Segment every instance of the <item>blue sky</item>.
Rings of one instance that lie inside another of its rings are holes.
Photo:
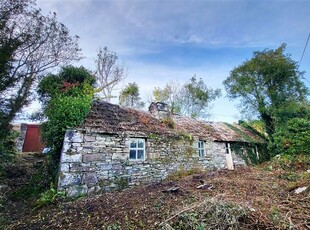
[[[287,43],[287,52],[292,54],[292,59],[299,61],[301,57],[310,28],[310,1],[286,0],[262,0],[258,1],[210,0],[161,0],[155,1],[147,0],[38,0],[37,4],[45,14],[51,11],[57,13],[59,21],[65,24],[72,34],[77,34],[80,38],[79,42],[84,58],[78,65],[83,65],[91,70],[95,68],[94,62],[97,50],[101,47],[106,46],[117,53],[121,60],[125,62],[129,68],[127,79],[120,85],[120,89],[129,82],[135,81],[140,86],[141,96],[145,98],[150,95],[154,86],[164,86],[167,82],[174,80],[183,83],[189,80],[195,74],[203,79],[208,86],[223,89],[223,97],[215,101],[211,111],[213,115],[209,120],[234,122],[242,118],[236,107],[237,102],[232,102],[227,99],[221,82],[229,76],[229,72],[244,61],[251,58],[254,51],[260,51],[266,48],[275,49],[283,43]],[[305,83],[310,86],[309,68],[310,58],[310,47],[308,47],[300,67],[301,70],[306,70]]]

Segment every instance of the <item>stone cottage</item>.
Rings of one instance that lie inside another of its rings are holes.
[[[100,191],[111,191],[117,189],[146,183],[157,182],[166,178],[169,174],[179,170],[200,169],[218,169],[225,168],[232,169],[236,166],[246,164],[246,151],[251,151],[252,155],[259,157],[258,146],[264,144],[264,140],[252,131],[237,125],[231,125],[220,122],[205,122],[194,119],[173,114],[169,114],[163,103],[152,103],[149,108],[149,112],[141,111],[108,103],[103,101],[95,101],[89,114],[83,123],[77,129],[66,131],[60,162],[58,185],[58,191],[65,191],[68,196],[75,196]],[[231,146],[235,142],[248,148],[241,147],[238,155]]]

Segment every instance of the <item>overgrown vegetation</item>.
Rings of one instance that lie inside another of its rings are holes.
[[[270,161],[259,166],[262,167],[266,170],[272,171],[275,170],[296,171],[303,170],[305,171],[309,169],[310,165],[310,156],[309,154],[305,155],[301,155],[281,154],[283,155],[278,155],[272,158]]]
[[[4,173],[4,169],[7,165],[7,164],[11,162],[14,157],[16,152],[15,147],[15,140],[17,137],[18,133],[15,131],[11,129],[9,130],[1,130],[0,133],[0,177],[0,181]]]
[[[308,100],[309,90],[303,82],[302,77],[304,73],[299,70],[298,63],[291,59],[290,55],[285,53],[286,44],[282,44],[279,48],[272,50],[267,50],[255,52],[251,60],[246,61],[231,71],[230,75],[223,83],[230,99],[241,99],[241,106],[243,114],[249,114],[258,116],[260,120],[256,122],[243,122],[241,123],[249,125],[262,132],[266,132],[268,136],[268,140],[269,158],[278,154],[310,154],[310,149],[308,143],[310,139],[310,109]]]
[[[67,129],[75,127],[80,124],[89,112],[95,91],[93,86],[95,79],[89,71],[83,67],[78,67],[68,66],[62,68],[58,75],[50,75],[44,78],[39,84],[39,89],[38,91],[40,98],[44,105],[43,113],[49,120],[42,125],[42,132],[43,138],[47,146],[51,148],[51,150],[49,154],[50,158],[49,170],[50,174],[50,181],[53,182],[56,177],[60,154],[65,133]]]
[[[57,192],[57,190],[55,189],[53,184],[51,184],[50,189],[46,190],[42,193],[41,193],[39,198],[34,202],[34,208],[37,209],[48,205],[53,203],[54,202],[58,199],[61,198],[65,198],[65,193],[63,192]]]
[[[247,165],[256,164],[260,163],[259,162],[259,158],[256,152],[255,146],[254,145],[250,145],[246,143],[230,143],[231,149],[234,153],[241,157],[245,161]]]
[[[71,37],[69,32],[65,25],[57,21],[56,14],[43,15],[40,9],[37,8],[34,0],[2,0],[0,4],[0,100],[0,168],[3,163],[9,160],[13,153],[12,134],[10,124],[18,112],[26,105],[30,102],[32,91],[38,80],[39,76],[49,69],[57,66],[60,64],[66,64],[73,60],[79,60],[80,55],[76,37]]]
[[[7,177],[16,176],[18,177],[22,175],[18,175],[20,174],[25,174],[30,173],[32,174],[29,181],[23,185],[18,187],[19,188],[10,194],[10,198],[14,200],[18,200],[37,199],[41,193],[45,191],[48,186],[48,179],[47,162],[45,162],[39,165],[34,165],[35,168],[36,166],[36,171],[32,173],[30,172],[26,172],[27,168],[23,171],[18,171],[21,170],[13,166],[7,167],[6,171],[7,175]],[[17,160],[16,164],[19,164]]]
[[[274,144],[271,149],[276,154],[283,154],[298,155],[296,154],[310,155],[310,120],[303,118],[293,118],[287,122],[287,126],[284,128],[280,128],[279,131],[274,134]]]

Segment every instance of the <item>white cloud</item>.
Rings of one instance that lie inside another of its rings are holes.
[[[66,25],[72,33],[80,36],[80,45],[85,58],[81,63],[90,69],[94,69],[94,61],[98,48],[106,46],[117,53],[129,66],[129,74],[125,83],[136,81],[142,89],[142,95],[147,94],[156,86],[162,86],[170,80],[186,81],[194,74],[202,78],[212,87],[222,87],[221,83],[228,75],[230,70],[252,55],[252,51],[267,48],[275,48],[283,42],[288,43],[288,50],[295,60],[299,60],[310,26],[310,2],[301,0],[293,1],[264,0],[260,1],[195,1],[165,0],[152,1],[126,0],[38,0],[38,6],[42,8],[44,12],[56,11],[60,21]],[[233,114],[237,113],[232,104],[226,99],[221,99],[214,109],[214,113],[223,114],[223,112],[216,112],[225,109]],[[310,50],[307,52],[303,62],[308,63]]]

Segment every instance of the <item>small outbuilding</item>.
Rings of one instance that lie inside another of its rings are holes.
[[[75,196],[100,191],[110,191],[121,188],[138,185],[144,183],[158,182],[166,178],[170,174],[180,170],[201,169],[232,169],[239,165],[244,165],[254,158],[259,158],[259,148],[265,145],[265,140],[252,130],[246,129],[238,125],[233,125],[220,122],[209,122],[201,121],[191,118],[169,113],[164,103],[152,103],[147,112],[112,104],[102,101],[95,101],[89,114],[83,123],[78,128],[66,131],[60,162],[58,190],[65,191],[68,196]]]
[[[12,125],[14,130],[19,133],[17,138],[15,142],[16,142],[16,147],[17,151],[22,152],[42,152],[43,149],[45,145],[43,143],[40,129],[41,125],[39,124],[32,124],[22,123],[20,124],[16,124]]]

